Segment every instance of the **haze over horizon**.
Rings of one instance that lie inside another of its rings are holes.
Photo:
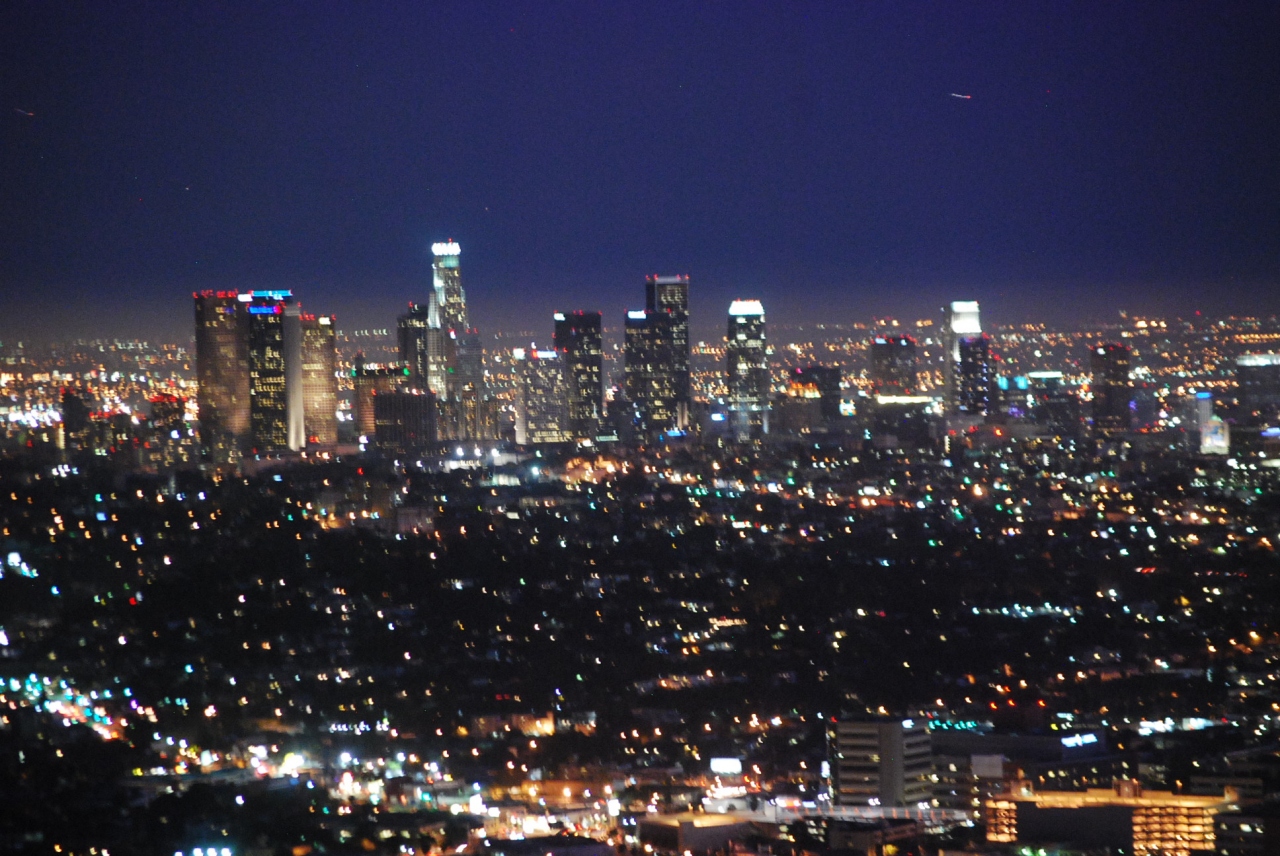
[[[0,339],[113,336],[184,340],[191,329],[190,291],[203,288],[292,287],[307,310],[337,314],[344,328],[391,327],[407,301],[426,299],[431,241],[457,238],[472,319],[484,330],[550,329],[550,312],[565,308],[602,309],[610,326],[642,301],[645,274],[690,273],[695,330],[719,330],[731,298],[760,297],[772,323],[931,317],[947,299],[977,298],[991,324],[1031,321],[1065,324],[1112,319],[1119,310],[1164,315],[1280,313],[1280,63],[1280,8],[1272,4],[1163,7],[1029,4],[1025,6],[746,4],[732,17],[713,4],[611,7],[568,2],[487,7],[329,4],[215,7],[6,5],[0,12],[0,78],[11,108],[1,118]]]

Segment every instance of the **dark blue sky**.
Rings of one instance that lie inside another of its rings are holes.
[[[990,321],[1114,317],[1115,311],[1280,312],[1280,3],[564,3],[11,3],[0,10],[0,337],[114,333],[175,337],[190,333],[190,291],[202,287],[294,287],[308,310],[337,312],[344,327],[390,326],[406,300],[424,298],[432,240],[458,239],[473,319],[485,328],[549,330],[553,308],[601,308],[610,324],[642,301],[645,273],[690,273],[696,324],[718,327],[731,297],[762,297],[772,321],[865,320],[877,314],[916,318],[951,298],[977,297]]]

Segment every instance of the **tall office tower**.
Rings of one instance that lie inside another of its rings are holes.
[[[651,442],[664,432],[678,428],[677,380],[672,370],[674,341],[672,333],[673,319],[666,311],[632,310],[626,313],[624,332],[624,392],[632,410],[632,420],[638,435]]]
[[[836,423],[840,418],[841,386],[841,369],[837,366],[808,365],[795,368],[791,381],[792,386],[797,384],[815,391],[821,403],[821,416],[828,426]]]
[[[871,377],[874,393],[885,395],[914,395],[917,387],[916,354],[916,342],[912,337],[904,335],[880,335],[873,337],[871,345]]]
[[[410,370],[410,385],[414,388],[423,390],[428,389],[428,339],[430,306],[425,304],[410,303],[408,312],[397,319],[400,361]]]
[[[1131,356],[1129,347],[1115,343],[1107,343],[1095,346],[1091,349],[1090,364],[1092,375],[1091,383],[1093,392],[1092,413],[1095,427],[1104,431],[1125,431],[1130,427],[1133,384],[1130,376]]]
[[[300,311],[289,290],[265,290],[241,294],[236,298],[246,306],[249,398],[249,445],[256,452],[270,452],[301,449],[306,445],[302,383]]]
[[[518,381],[516,419],[516,442],[521,445],[566,442],[572,438],[568,428],[568,385],[566,381],[565,361],[557,350],[528,350],[520,348],[513,351]]]
[[[446,330],[462,331],[469,327],[464,290],[461,283],[459,266],[460,246],[452,241],[432,244],[433,262],[433,294],[439,310],[440,327]]]
[[[420,454],[436,441],[436,408],[431,394],[420,390],[390,390],[381,392],[375,391],[371,396],[375,426],[372,439],[382,451],[392,454],[414,455]]]
[[[768,397],[770,384],[764,310],[760,300],[735,300],[730,304],[725,357],[728,414],[736,441],[741,442],[759,438],[768,432]]]
[[[453,375],[453,384],[455,395],[467,390],[487,392],[487,383],[484,372],[483,361],[483,349],[479,330],[475,328],[456,330],[455,342],[456,366]]]
[[[832,800],[835,805],[878,805],[886,807],[913,807],[931,798],[932,755],[930,735],[924,723],[911,720],[874,719],[861,721],[840,721],[832,724],[828,732],[828,744]]]
[[[666,276],[653,275],[646,278],[646,308],[649,313],[664,312],[670,317],[668,358],[674,393],[675,428],[686,428],[691,400],[689,323],[689,279],[688,275]]]
[[[1033,421],[1063,436],[1071,436],[1077,433],[1081,420],[1079,398],[1071,388],[1067,386],[1063,373],[1059,371],[1028,372],[1027,379],[1027,399],[1030,417]]]
[[[379,394],[392,392],[401,384],[409,380],[411,373],[407,367],[366,363],[363,353],[357,353],[352,367],[353,395],[352,406],[356,435],[372,442],[376,434],[376,417],[374,397]]]
[[[426,386],[439,397],[444,398],[450,394],[450,379],[457,367],[456,334],[468,328],[465,294],[461,284],[459,263],[460,246],[450,241],[433,244],[433,285],[428,304],[427,355]]]
[[[302,340],[302,380],[305,436],[308,445],[334,445],[337,441],[337,360],[335,340],[336,331],[333,317],[303,314],[301,318]]]
[[[247,338],[248,327],[245,306],[236,291],[204,291],[194,294],[199,420],[199,437],[203,458],[217,464],[235,463],[239,459],[243,443],[247,440],[250,424],[250,401]]]
[[[1246,421],[1267,424],[1273,423],[1280,411],[1280,354],[1270,353],[1241,354],[1236,361],[1236,373],[1240,394],[1242,415]]]
[[[468,389],[464,389],[442,414],[438,421],[447,415],[450,427],[454,433],[441,439],[458,440],[473,442],[488,442],[500,439],[499,433],[498,400],[487,392]]]
[[[941,336],[943,348],[944,372],[947,409],[952,410],[958,409],[958,386],[957,368],[960,361],[960,339],[981,335],[981,327],[978,301],[953,301],[944,310],[944,322]]]
[[[984,334],[962,337],[958,340],[959,360],[955,367],[955,406],[958,411],[973,415],[985,415],[992,412],[992,397],[995,378],[989,337]]]
[[[554,347],[563,357],[568,385],[568,426],[574,440],[594,439],[600,431],[602,415],[603,342],[601,313],[578,310],[571,312],[555,312],[554,317]]]

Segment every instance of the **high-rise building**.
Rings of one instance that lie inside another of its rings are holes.
[[[302,340],[302,380],[305,436],[307,445],[324,446],[337,444],[337,360],[335,342],[336,331],[333,317],[303,314],[301,318]]]
[[[906,335],[877,335],[871,339],[871,376],[873,392],[879,395],[915,395],[917,386],[916,353],[916,340]]]
[[[770,381],[766,340],[766,321],[762,303],[758,300],[734,300],[729,308],[725,358],[728,415],[735,439],[739,442],[757,439],[768,432],[768,417]]]
[[[578,310],[571,312],[555,312],[554,317],[554,347],[563,357],[568,387],[568,426],[572,437],[578,440],[593,439],[601,429],[603,385],[603,342],[601,313]]]
[[[301,354],[300,310],[288,290],[262,290],[239,295],[237,299],[246,305],[247,318],[250,448],[259,453],[303,449],[305,441]]]
[[[435,421],[436,413],[432,394],[418,390],[389,390],[379,391],[375,389],[370,393],[375,427],[372,438],[380,450],[388,453],[409,455],[420,454],[436,441]]]
[[[513,351],[518,379],[516,418],[516,443],[523,445],[567,442],[572,437],[568,429],[568,402],[565,361],[557,350],[519,349]]]
[[[790,381],[792,387],[799,385],[815,392],[821,403],[821,414],[823,419],[829,426],[837,423],[840,418],[841,386],[841,369],[837,366],[808,365],[795,368]]]
[[[1078,432],[1081,421],[1079,398],[1066,383],[1063,373],[1059,371],[1028,372],[1026,398],[1029,405],[1029,415],[1032,420],[1063,436],[1072,436]]]
[[[624,393],[631,410],[631,418],[638,436],[650,441],[662,434],[678,427],[677,379],[673,370],[674,359],[672,353],[674,342],[671,330],[674,321],[667,311],[645,310],[627,311],[624,329]]]
[[[958,343],[959,358],[954,369],[955,396],[954,405],[956,410],[970,415],[977,416],[988,414],[992,409],[992,395],[995,382],[990,338],[984,334],[959,338]]]
[[[960,348],[961,339],[982,335],[978,301],[952,301],[944,310],[944,321],[941,336],[943,349],[944,377],[946,392],[946,402],[949,410],[957,410],[959,393],[957,369],[961,359]]]
[[[409,303],[409,312],[399,317],[397,326],[398,334],[400,359],[403,364],[410,369],[410,385],[414,388],[424,390],[428,389],[428,354],[429,306],[425,304]]]
[[[1090,355],[1093,421],[1095,428],[1105,431],[1126,431],[1130,425],[1133,396],[1133,383],[1130,376],[1131,354],[1129,347],[1116,343],[1107,343],[1093,346]]]
[[[483,348],[479,330],[475,328],[467,328],[456,331],[454,336],[455,344],[456,364],[452,373],[452,390],[455,398],[464,391],[471,390],[487,395],[488,385],[484,372],[483,359]]]
[[[460,246],[453,241],[433,243],[433,286],[429,297],[428,312],[426,376],[427,386],[437,397],[448,397],[450,393],[450,381],[457,368],[456,334],[468,328],[465,294],[461,283],[459,262]]]
[[[461,282],[459,265],[460,247],[456,242],[449,241],[432,244],[433,262],[433,294],[439,309],[440,327],[447,330],[463,331],[469,327],[465,295]]]
[[[835,805],[878,805],[886,807],[915,806],[930,799],[932,791],[932,756],[930,736],[925,723],[912,720],[871,719],[867,720],[843,720],[832,723],[828,731],[828,744],[832,800]]]
[[[203,458],[217,464],[234,463],[239,459],[243,443],[247,440],[250,426],[250,407],[247,310],[236,291],[205,291],[194,294],[196,355],[199,408],[199,436]]]
[[[646,278],[646,310],[651,313],[665,313],[670,319],[666,333],[671,339],[665,349],[669,363],[665,370],[670,372],[674,395],[675,428],[683,428],[687,425],[689,409],[691,402],[689,319],[689,289],[690,281],[688,275],[664,276],[653,275]]]
[[[356,435],[372,442],[376,434],[376,414],[374,397],[379,394],[392,392],[401,384],[406,382],[410,376],[410,370],[406,367],[395,365],[384,365],[367,363],[362,353],[357,353],[352,369],[353,397],[352,406]]]
[[[1256,353],[1240,355],[1235,362],[1243,414],[1247,421],[1272,422],[1280,412],[1280,354],[1270,353]]]

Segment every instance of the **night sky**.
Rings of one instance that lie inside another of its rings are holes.
[[[1280,3],[863,3],[853,2],[225,3],[9,2],[0,6],[0,338],[122,334],[174,340],[190,337],[193,288],[293,287],[308,311],[338,313],[343,328],[390,327],[407,300],[425,300],[431,241],[457,239],[473,320],[487,331],[525,329],[549,340],[553,308],[600,308],[612,326],[642,301],[646,273],[690,273],[695,332],[717,330],[732,297],[761,297],[773,322],[923,317],[951,298],[979,298],[988,322],[1108,320],[1120,309],[1168,314],[1280,312]]]

